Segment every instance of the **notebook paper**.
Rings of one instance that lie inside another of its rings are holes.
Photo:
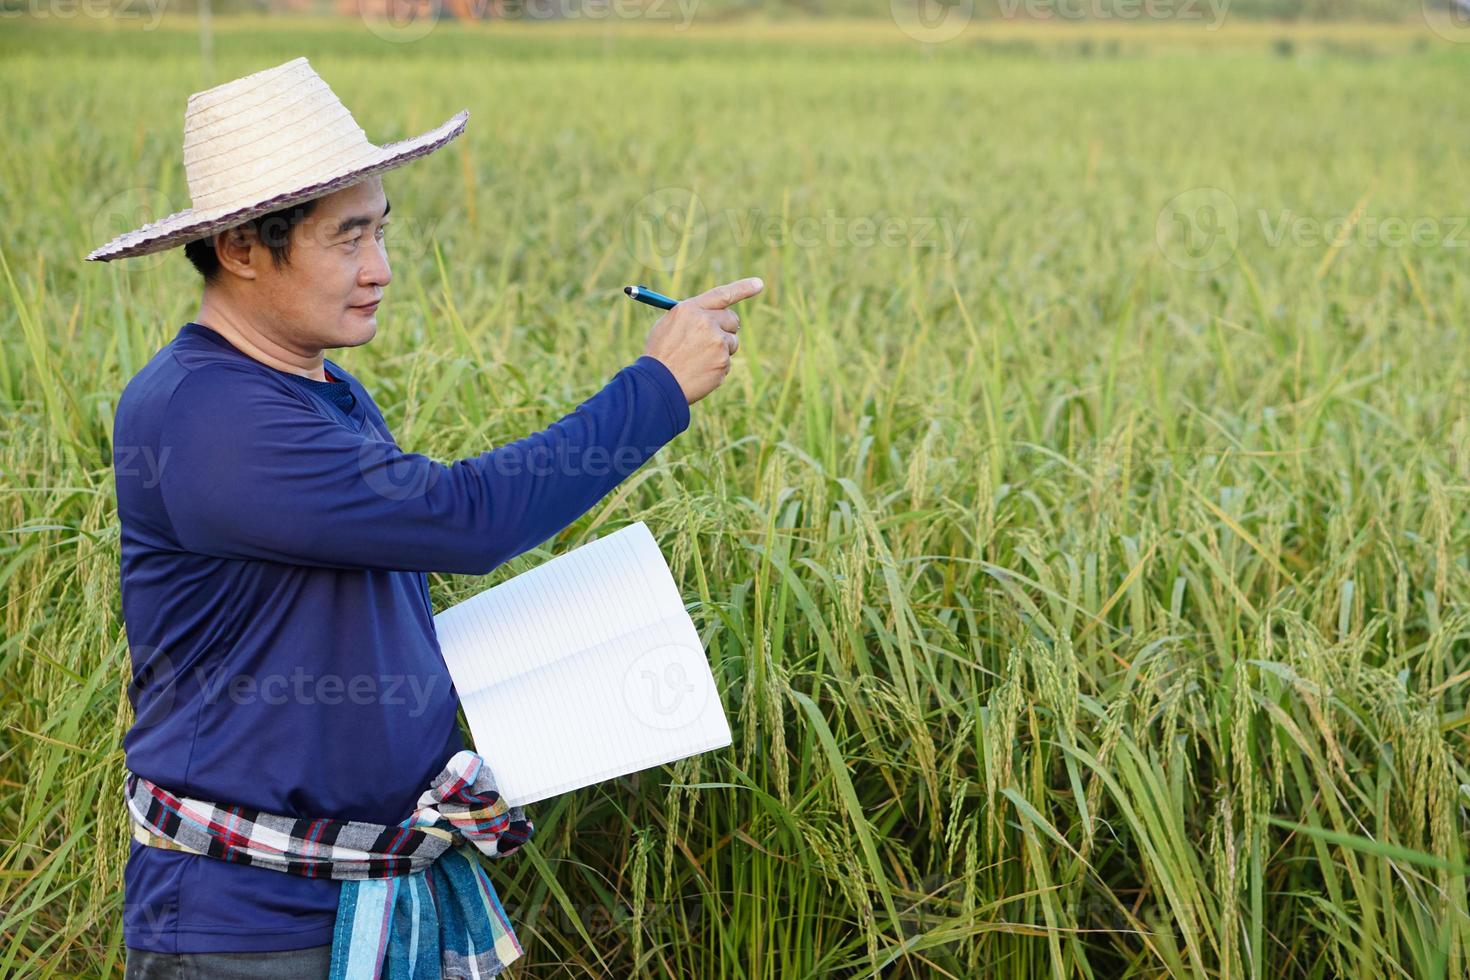
[[[644,522],[638,522],[568,552],[435,615],[440,647],[463,705],[477,751],[487,760],[504,800],[516,806],[731,744],[731,733],[702,645],[659,547]]]

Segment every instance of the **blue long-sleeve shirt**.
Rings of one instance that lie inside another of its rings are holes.
[[[393,823],[407,817],[423,788],[462,744],[456,724],[457,699],[435,635],[426,572],[483,574],[563,530],[689,425],[689,407],[671,371],[645,355],[619,370],[604,388],[550,427],[516,442],[447,464],[398,448],[371,396],[356,379],[328,358],[325,368],[352,393],[275,369],[248,356],[207,326],[190,322],[124,387],[114,420],[114,467],[120,523],[122,603],[134,674],[129,689],[137,720],[123,740],[129,769],[182,794],[307,818],[325,816]],[[125,872],[124,940],[130,947],[166,952],[281,950],[330,943],[340,884],[133,844]],[[479,747],[493,765],[495,747]]]

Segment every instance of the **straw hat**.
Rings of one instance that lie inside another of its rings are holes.
[[[125,233],[90,253],[86,259],[104,261],[156,252],[228,229],[263,214],[321,196],[431,153],[460,135],[469,115],[464,109],[437,128],[414,137],[380,146],[370,143],[345,106],[302,57],[189,96],[185,117],[183,155],[192,207]]]

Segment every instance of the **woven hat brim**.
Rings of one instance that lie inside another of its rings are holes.
[[[383,145],[368,161],[331,178],[227,209],[204,210],[186,209],[121,235],[87,255],[87,261],[107,261],[157,252],[228,229],[251,219],[306,200],[319,197],[427,155],[449,143],[463,132],[469,115],[468,110],[461,110],[442,125],[417,136]]]

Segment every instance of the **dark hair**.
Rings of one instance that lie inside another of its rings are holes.
[[[273,265],[278,268],[289,263],[292,230],[312,213],[318,199],[312,199],[242,222],[240,227],[250,227],[271,252]],[[215,282],[220,268],[219,258],[211,235],[187,243],[184,248],[185,255],[207,283]]]

